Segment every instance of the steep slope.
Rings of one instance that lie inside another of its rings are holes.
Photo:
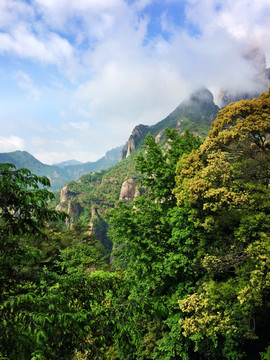
[[[140,145],[147,134],[155,136],[157,141],[164,144],[165,138],[165,128],[175,128],[181,133],[188,130],[195,135],[206,137],[211,126],[211,122],[216,118],[219,108],[214,102],[213,94],[208,89],[202,88],[190,96],[190,98],[183,102],[169,115],[167,117],[156,124],[151,126],[139,125],[135,127],[129,139],[123,149],[120,156],[120,160],[122,160],[130,155],[132,151]]]
[[[100,240],[109,252],[111,244],[106,234],[107,230],[106,215],[107,211],[113,207],[119,199],[129,201],[143,190],[138,185],[139,174],[135,169],[135,159],[138,152],[143,151],[142,145],[145,138],[148,134],[155,136],[157,141],[162,144],[165,143],[165,128],[177,128],[181,134],[187,129],[194,133],[203,137],[208,133],[212,122],[215,118],[219,109],[214,103],[212,94],[207,89],[201,89],[180,105],[167,117],[158,123],[152,126],[140,125],[136,126],[123,149],[120,156],[121,161],[106,171],[94,173],[82,176],[79,181],[72,181],[65,185],[61,192],[60,202],[57,206],[58,210],[66,210],[70,216],[69,223],[71,225],[79,219],[90,226]]]

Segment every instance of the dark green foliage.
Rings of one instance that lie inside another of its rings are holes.
[[[184,153],[188,153],[193,149],[197,148],[201,143],[201,139],[192,135],[188,131],[182,136],[174,129],[166,129],[166,136],[167,140],[165,149],[158,144],[156,142],[154,137],[150,135],[147,136],[145,143],[146,157],[140,152],[136,159],[136,169],[144,176],[140,183],[148,189],[148,196],[158,201],[162,200],[163,204],[165,201],[174,202],[174,195],[171,193],[175,186],[175,173],[176,165],[179,159]]]
[[[103,259],[105,254],[101,244],[91,236],[87,235],[84,228],[79,224],[75,226],[73,230],[59,231],[59,225],[52,230],[48,229],[49,223],[62,220],[67,216],[49,209],[46,202],[54,196],[44,187],[49,185],[47,178],[38,177],[25,169],[16,170],[14,166],[9,164],[1,164],[0,169],[0,194],[1,198],[0,213],[0,279],[1,283],[0,300],[0,359],[71,359],[75,350],[84,342],[89,332],[89,321],[96,306],[85,306],[85,301],[94,301],[89,296],[89,284],[83,301],[79,302],[78,297],[68,297],[72,288],[76,288],[77,294],[82,292],[81,284],[90,282],[90,274],[98,269],[108,268]],[[99,294],[101,290],[99,282],[98,287]],[[42,189],[38,188],[39,184],[43,185]]]
[[[43,225],[45,221],[52,221],[58,218],[55,211],[48,209],[46,205],[48,200],[53,198],[53,194],[46,188],[40,189],[39,185],[49,186],[49,180],[45,177],[39,177],[32,174],[28,169],[22,169],[16,170],[14,165],[10,164],[0,164],[0,217],[1,224],[5,229],[5,234],[13,235],[17,235],[26,233],[34,235],[40,233],[39,227]]]
[[[166,150],[157,144],[152,136],[148,136],[146,140],[146,154],[137,156],[137,168],[142,174],[141,184],[145,187],[144,195],[136,199],[130,204],[120,203],[111,213],[111,222],[112,226],[110,234],[115,246],[115,264],[119,264],[126,269],[126,275],[130,280],[130,292],[126,305],[128,307],[129,302],[133,302],[133,310],[129,318],[125,319],[126,326],[132,327],[133,338],[129,340],[129,349],[125,353],[123,348],[118,348],[123,357],[133,353],[134,359],[173,359],[185,354],[183,346],[178,344],[180,333],[179,319],[175,316],[178,312],[177,303],[177,296],[181,296],[195,274],[191,261],[194,250],[194,243],[192,237],[193,226],[189,222],[187,213],[176,207],[176,201],[172,192],[175,185],[175,169],[179,156],[189,152],[201,144],[200,140],[187,132],[182,137],[174,130],[167,130],[168,144]],[[170,337],[170,344],[165,343]],[[130,318],[134,320],[131,324]]]

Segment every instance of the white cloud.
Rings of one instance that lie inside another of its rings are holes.
[[[34,10],[32,6],[23,1],[19,0],[1,0],[0,3],[0,28],[4,29],[9,28],[10,28],[13,23],[13,25],[17,23],[19,19],[22,20],[28,21],[34,18]]]
[[[240,41],[245,41],[251,46],[257,45],[261,47],[268,56],[269,52],[269,43],[270,37],[269,33],[270,19],[270,4],[269,0],[259,0],[255,1],[251,0],[210,0],[200,1],[188,0],[187,15],[190,21],[199,26],[203,33],[215,33],[219,29],[223,29],[234,38]]]
[[[10,152],[18,150],[23,150],[24,148],[24,143],[23,139],[17,136],[13,135],[6,137],[0,136],[0,152]]]
[[[55,84],[47,82],[40,88],[35,84],[40,84],[27,66],[24,72],[16,70],[18,85],[38,101],[43,112],[36,111],[31,117],[38,121],[36,117],[44,115],[41,128],[46,130],[46,137],[51,136],[46,145],[53,151],[42,150],[45,157],[57,156],[57,161],[75,157],[74,153],[84,159],[95,152],[99,154],[126,141],[132,128],[139,123],[154,124],[169,114],[190,92],[203,85],[218,91],[220,87],[246,90],[254,86],[254,77],[259,71],[252,61],[246,59],[249,53],[260,59],[260,53],[253,50],[261,47],[270,63],[270,0],[186,0],[186,28],[173,22],[169,11],[164,10],[155,20],[168,34],[168,38],[163,38],[161,34],[149,33],[151,17],[150,5],[178,4],[178,0],[138,0],[134,1],[112,0],[33,0],[29,3],[22,0],[0,0],[0,55],[5,56],[12,55],[12,59],[26,60],[35,65],[46,78],[49,69],[54,68]],[[147,16],[141,15],[147,7]],[[61,136],[61,140],[55,141],[57,136]]]
[[[125,1],[121,0],[68,0],[70,1],[62,0],[55,1],[49,0],[35,0],[34,3],[38,11],[44,19],[42,20],[52,28],[65,34],[71,32],[79,39],[85,39],[85,37],[102,37],[102,36],[106,30],[110,30],[111,25],[114,25],[114,16],[126,10],[126,6]]]
[[[42,34],[38,37],[31,31],[26,24],[21,23],[17,24],[14,24],[13,29],[8,33],[0,33],[0,53],[12,53],[22,58],[29,58],[34,60],[38,60],[42,63],[51,63],[59,65],[62,65],[64,61],[72,57],[72,48],[66,39],[61,38],[59,35],[49,32]]]
[[[116,131],[122,128],[133,126],[139,123],[154,123],[160,120],[162,116],[166,116],[176,106],[187,90],[187,85],[173,69],[166,63],[156,64],[145,57],[144,64],[134,63],[131,58],[127,63],[109,62],[101,69],[94,80],[91,80],[80,87],[77,94],[77,98],[80,102],[84,102],[90,113],[92,118],[98,122],[102,122],[106,126],[112,125]]]

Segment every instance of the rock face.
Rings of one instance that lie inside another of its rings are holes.
[[[98,211],[98,210],[95,203],[93,202],[91,202],[91,217],[89,225],[89,229],[90,229],[89,233],[92,234],[94,233],[94,224],[93,220],[97,217],[99,216]]]
[[[69,198],[76,195],[76,193],[72,192],[69,190],[67,185],[66,185],[61,189],[60,202],[61,203],[65,203],[69,201],[67,200],[71,199]]]
[[[238,93],[240,92],[234,92],[226,90],[221,90],[219,96],[219,100],[221,108],[223,108],[227,106],[228,104],[233,103],[237,101],[244,100],[251,100],[255,97],[259,96],[260,93],[258,92],[244,92]]]
[[[208,89],[204,88],[203,88],[201,89],[200,89],[196,92],[192,94],[191,94],[189,102],[195,104],[210,104],[214,103],[214,99],[213,95]]]
[[[80,204],[77,202],[69,202],[67,211],[68,215],[72,218],[79,217],[80,214],[82,209]]]
[[[129,179],[125,181],[124,181],[121,188],[119,200],[126,201],[132,201],[134,198],[135,197],[139,195],[137,189],[136,191],[137,184],[135,180],[136,179]]]
[[[159,143],[163,137],[164,137],[166,132],[164,128],[163,130],[162,130],[156,135],[155,140],[158,144]]]
[[[149,128],[149,126],[140,124],[141,125],[136,126],[132,132],[132,133],[129,138],[129,139],[123,148],[120,155],[120,161],[126,158],[130,155],[132,151],[133,152],[140,142],[140,141],[146,134]]]
[[[64,211],[68,212],[66,213],[71,217],[66,219],[66,225],[72,227],[75,218],[78,218],[80,215],[82,210],[81,206],[78,202],[71,200],[78,194],[69,190],[67,185],[66,185],[61,189],[60,202],[56,207],[55,210],[58,211]]]

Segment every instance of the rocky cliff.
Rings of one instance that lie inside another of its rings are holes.
[[[135,179],[131,178],[123,182],[121,188],[120,193],[119,200],[123,201],[127,201],[129,202],[134,200],[134,198],[140,195],[139,191],[137,189],[137,183]]]
[[[212,121],[216,118],[219,108],[214,102],[214,98],[211,92],[207,88],[202,88],[190,95],[188,99],[184,101],[171,113],[167,117],[156,124],[151,126],[141,125],[136,126],[122,150],[120,156],[120,161],[128,157],[138,146],[142,144],[147,134],[155,136],[157,141],[162,143],[166,141],[165,136],[165,128],[175,128],[182,132],[188,130],[197,135],[206,136],[210,128]]]
[[[136,148],[141,142],[142,139],[146,137],[144,136],[147,134],[149,127],[149,126],[144,125],[140,124],[133,129],[132,133],[129,138],[127,142],[124,146],[120,154],[120,156],[119,160],[121,161],[129,156]]]
[[[166,145],[165,128],[175,128],[181,133],[187,129],[197,135],[205,136],[210,129],[212,121],[216,118],[219,108],[214,102],[213,96],[209,90],[205,89],[199,89],[186,100],[181,103],[175,110],[164,119],[152,126],[140,125],[135,127],[121,153],[121,161],[107,170],[106,171],[90,173],[81,177],[79,181],[71,181],[62,189],[60,202],[56,208],[63,210],[64,209],[71,215],[70,225],[79,218],[84,223],[90,226],[91,230],[104,245],[109,254],[111,247],[111,243],[107,236],[107,215],[109,210],[112,209],[119,200],[129,202],[139,195],[138,188],[140,174],[135,170],[135,159],[138,152],[143,150],[142,145],[147,134],[153,135],[162,147]]]

